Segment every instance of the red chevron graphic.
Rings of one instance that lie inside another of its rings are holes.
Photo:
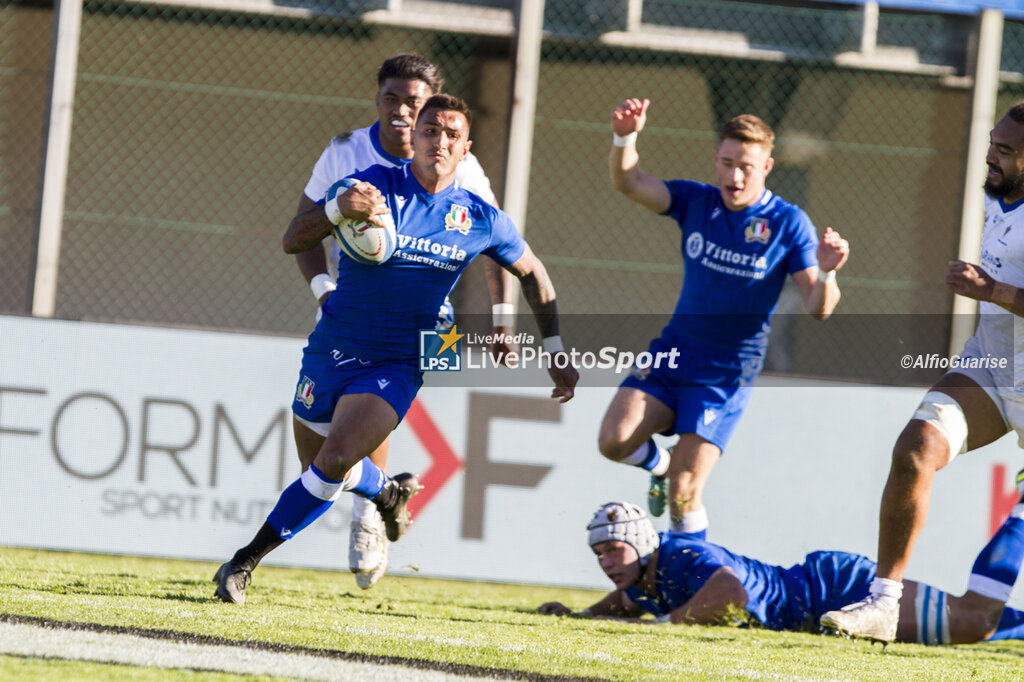
[[[405,421],[424,448],[432,462],[428,470],[419,476],[420,483],[425,487],[409,501],[408,507],[411,517],[415,518],[419,511],[426,507],[432,499],[455,474],[464,466],[464,462],[456,455],[419,400],[414,400],[405,417]]]
[[[989,536],[992,537],[1012,511],[1014,507],[1020,499],[1020,494],[1017,490],[1015,484],[1008,491],[1005,487],[1008,467],[1004,464],[1000,463],[993,465],[991,473],[991,495]],[[1015,482],[1012,477],[1010,480]]]

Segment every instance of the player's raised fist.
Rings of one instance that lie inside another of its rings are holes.
[[[645,125],[647,109],[650,103],[648,99],[639,99],[634,98],[626,100],[610,113],[613,130],[617,135],[624,136],[641,131]]]
[[[838,270],[844,265],[850,254],[849,242],[841,237],[840,233],[827,226],[817,249],[817,256],[820,269],[826,272]]]
[[[951,260],[949,264],[949,268],[945,279],[947,287],[951,292],[977,300],[991,300],[995,288],[996,280],[978,266],[959,260]]]

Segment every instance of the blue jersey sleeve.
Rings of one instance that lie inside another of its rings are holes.
[[[716,571],[729,564],[726,557],[722,556],[715,545],[706,545],[701,548],[682,546],[673,547],[669,555],[659,562],[659,578],[664,578],[663,590],[672,608],[678,607],[693,597]]]
[[[492,208],[494,215],[492,225],[490,245],[482,252],[503,266],[508,266],[519,260],[525,251],[526,243],[509,216],[502,211]]]
[[[694,181],[682,180],[664,181],[671,195],[669,208],[662,215],[674,217],[682,227],[690,203],[695,197],[703,193],[706,185]]]
[[[732,567],[731,556],[715,545],[672,533],[663,533],[658,555],[655,595],[645,594],[635,586],[626,589],[626,593],[637,605],[656,616],[663,615],[688,602],[703,586],[714,573],[724,566]]]
[[[787,258],[787,269],[789,274],[795,273],[818,264],[816,253],[818,244],[818,240],[815,227],[807,215],[803,210],[796,209],[794,217],[794,237]]]

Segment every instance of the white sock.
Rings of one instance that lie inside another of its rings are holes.
[[[353,500],[352,513],[353,522],[368,522],[372,525],[381,521],[379,510],[372,500],[356,495],[352,495]]]
[[[670,527],[673,532],[686,533],[695,533],[705,530],[709,527],[709,520],[706,508],[702,506],[700,509],[688,511],[683,514],[681,518],[672,515],[670,523]]]
[[[380,519],[379,512],[375,504],[369,499],[357,494],[353,494],[352,518],[354,522],[360,522],[364,520],[374,522]],[[359,460],[351,469],[342,484],[342,490],[348,491],[357,486],[362,476],[363,464],[363,460]]]
[[[665,476],[668,472],[670,461],[670,456],[667,450],[658,446],[659,459],[654,467],[650,470],[652,475],[660,477]]]
[[[351,467],[344,480],[343,480],[341,489],[345,491],[349,491],[357,485],[361,478],[363,465],[360,459],[355,465]]]
[[[668,451],[654,443],[651,439],[640,446],[637,450],[621,460],[619,462],[648,470],[652,475],[660,477],[665,475],[669,469],[670,457]]]
[[[901,581],[896,581],[889,579],[876,577],[872,581],[869,588],[870,593],[880,605],[891,610],[898,608],[899,603],[903,590],[903,585]]]

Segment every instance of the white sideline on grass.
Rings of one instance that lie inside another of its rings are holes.
[[[410,679],[436,681],[458,680],[463,681],[495,679],[456,675],[433,670],[413,669],[398,665],[380,665],[312,655],[263,651],[241,646],[182,643],[132,635],[63,629],[55,629],[26,624],[0,623],[0,653],[17,656],[119,664],[133,666],[278,676],[288,678],[297,676],[309,680],[360,682],[370,679],[386,682],[406,682]]]

